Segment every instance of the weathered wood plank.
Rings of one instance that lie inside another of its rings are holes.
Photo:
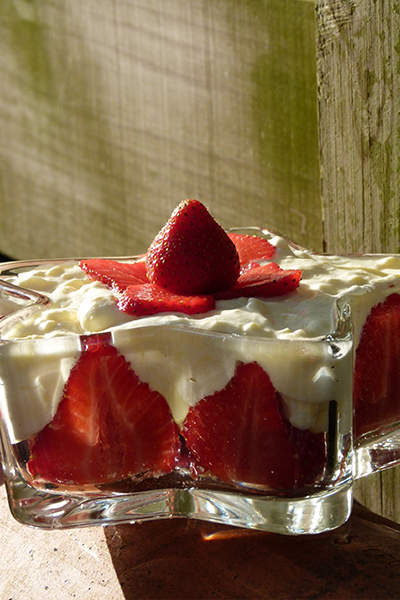
[[[318,48],[320,108],[320,136],[323,176],[322,187],[325,221],[325,241],[328,251],[369,252],[399,252],[399,180],[398,176],[400,141],[400,103],[399,50],[400,7],[398,1],[350,0],[341,1],[323,0],[318,3],[319,27],[319,44]]]

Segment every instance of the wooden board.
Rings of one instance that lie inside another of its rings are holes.
[[[5,485],[0,470],[0,543],[3,550],[0,556],[0,599],[5,600],[66,600],[72,598],[90,600],[119,600],[124,598],[112,561],[102,527],[57,531],[37,530],[18,523],[12,517],[7,505]]]
[[[212,598],[223,600],[238,600],[311,598],[315,600],[347,598],[377,600],[400,598],[400,529],[396,524],[378,518],[357,505],[348,523],[337,530],[316,536],[290,537],[184,519],[157,520],[140,524],[53,531],[31,529],[14,521],[8,511],[4,487],[0,479],[0,542],[3,549],[0,558],[0,598],[14,600],[67,600],[71,599],[100,600],[208,600]]]

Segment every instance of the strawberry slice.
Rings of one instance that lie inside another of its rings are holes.
[[[151,390],[148,385],[140,381],[125,359],[111,345],[90,343],[71,372],[65,387],[64,394],[53,421],[40,432],[33,441],[28,468],[33,476],[48,482],[77,485],[106,483],[144,474],[155,476],[171,472],[178,458],[179,446],[179,433],[177,425],[173,422],[168,404],[159,393]]]
[[[147,273],[149,281],[174,293],[188,295],[209,295],[219,290],[230,288],[235,284],[240,271],[239,257],[234,244],[220,225],[216,222],[202,203],[192,199],[182,202],[175,210],[166,224],[153,241],[148,250],[146,257]]]
[[[274,263],[259,265],[260,261],[270,258],[276,249],[265,238],[244,234],[226,233],[198,200],[186,200],[177,207],[148,249],[145,260],[130,264],[108,259],[90,259],[80,261],[80,266],[91,279],[101,281],[117,293],[118,308],[127,313],[141,317],[163,312],[178,312],[190,315],[202,314],[215,308],[215,300],[242,297],[266,297],[279,296],[293,291],[298,287],[302,272],[295,270],[283,270]]]
[[[118,291],[124,291],[129,285],[141,284],[147,282],[146,270],[146,266],[144,262],[126,263],[108,259],[95,259],[80,260],[80,267],[87,274],[90,279],[99,281],[105,284],[109,287]]]
[[[224,482],[266,486],[282,490],[290,490],[315,482],[322,476],[325,462],[325,445],[324,434],[315,434],[295,428],[282,416],[279,396],[275,390],[267,373],[257,363],[239,364],[234,376],[224,389],[204,398],[189,410],[181,433],[185,439],[188,450],[194,455],[202,466]]]
[[[400,419],[400,294],[392,294],[384,302],[377,305],[372,309],[365,323],[356,352],[353,395],[354,413],[354,432],[356,438],[364,434],[394,423]]]
[[[282,269],[275,263],[269,263],[265,265],[252,264],[246,271],[242,272],[233,288],[219,292],[213,295],[217,299],[228,299],[240,297],[271,297],[280,296],[294,291],[298,287],[302,274],[300,270],[286,270]]]
[[[246,268],[247,265],[253,261],[267,260],[272,257],[276,249],[267,239],[255,235],[237,234],[232,232],[227,234],[235,245],[239,257],[241,268]]]
[[[147,316],[162,312],[179,312],[189,315],[193,315],[207,312],[211,310],[215,307],[215,299],[211,296],[196,296],[178,295],[152,284],[132,285],[125,290],[118,301],[118,308],[126,313],[138,316]]]

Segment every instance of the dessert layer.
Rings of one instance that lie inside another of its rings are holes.
[[[285,269],[302,269],[302,281],[296,291],[278,298],[240,298],[217,301],[215,309],[205,314],[190,316],[178,313],[164,313],[140,319],[117,309],[114,291],[99,282],[90,281],[75,260],[37,267],[6,279],[11,283],[49,297],[49,305],[35,307],[21,320],[3,320],[1,338],[12,343],[3,345],[0,350],[5,391],[2,410],[8,423],[11,437],[15,442],[35,433],[53,418],[69,371],[79,356],[79,347],[70,334],[83,335],[111,331],[113,343],[132,365],[139,378],[166,397],[177,423],[181,424],[189,408],[202,398],[224,387],[232,376],[238,363],[257,361],[268,373],[274,386],[283,398],[287,416],[295,427],[317,431],[325,430],[328,401],[349,402],[351,374],[351,342],[342,342],[339,359],[322,339],[337,330],[338,302],[347,303],[351,309],[355,345],[357,345],[364,322],[372,307],[399,289],[400,258],[396,256],[333,256],[317,255],[288,243],[284,238],[264,231],[263,235],[277,248],[272,260]],[[62,349],[64,337],[66,350],[64,357]],[[21,364],[26,374],[21,378]]]
[[[282,237],[274,235],[264,230],[263,235],[277,248],[272,260],[284,269],[302,269],[302,279],[297,290],[293,293],[275,298],[239,298],[217,301],[215,310],[205,314],[191,316],[175,313],[165,313],[146,317],[146,325],[184,325],[224,333],[285,339],[314,338],[332,333],[336,325],[336,301],[342,297],[350,304],[354,329],[354,339],[357,346],[364,322],[372,307],[392,293],[400,290],[400,256],[379,255],[341,256],[318,255],[292,245]],[[79,266],[78,261],[65,261],[51,266],[45,265],[6,279],[12,284],[46,295],[50,300],[50,307],[39,307],[24,319],[2,327],[1,339],[14,339],[40,337],[51,337],[70,333],[83,334],[96,333],[117,328],[143,326],[143,320],[118,310],[113,290],[98,281],[91,281]]]

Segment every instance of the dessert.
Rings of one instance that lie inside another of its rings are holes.
[[[3,265],[0,360],[1,406],[5,463],[13,466],[19,480],[38,492],[89,496],[146,493],[150,490],[190,490],[197,503],[190,513],[211,515],[198,494],[217,506],[214,494],[229,493],[249,504],[268,499],[287,499],[283,514],[294,501],[330,497],[338,491],[343,497],[341,517],[315,527],[317,531],[340,524],[348,513],[348,492],[352,477],[351,441],[353,357],[357,348],[354,406],[366,418],[355,420],[359,438],[399,419],[392,402],[382,402],[369,392],[365,365],[371,362],[371,348],[363,349],[386,317],[381,315],[381,305],[397,316],[400,263],[398,257],[355,257],[315,255],[264,229],[224,232],[201,203],[191,200],[180,204],[143,256],[130,259],[85,259]],[[256,508],[252,520],[242,515],[238,524],[254,524],[264,509]],[[383,419],[364,406],[381,405]],[[399,318],[395,315],[386,327],[388,335]],[[264,516],[262,527],[275,527]],[[389,346],[382,338],[382,351]]]

